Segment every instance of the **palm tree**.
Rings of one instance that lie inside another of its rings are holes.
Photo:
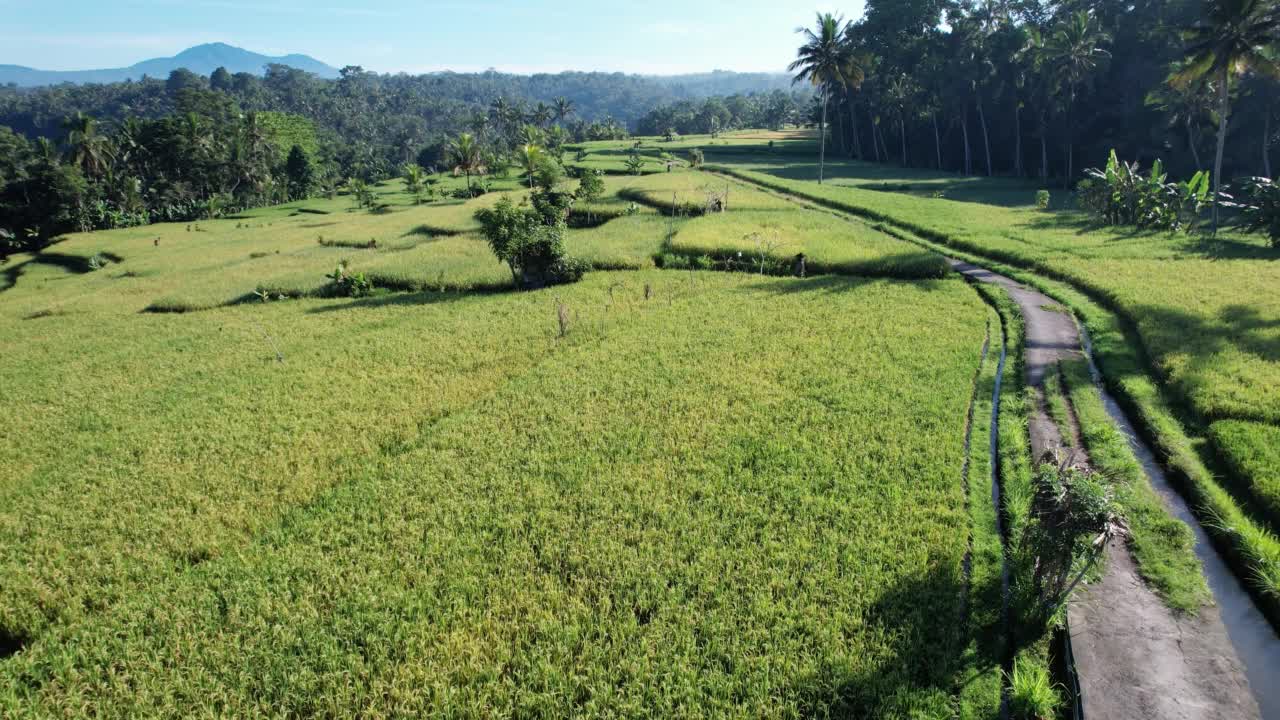
[[[1170,77],[1174,83],[1186,86],[1198,80],[1213,78],[1218,95],[1218,132],[1214,174],[1213,229],[1215,234],[1219,224],[1219,199],[1222,181],[1222,167],[1230,108],[1230,81],[1251,69],[1280,78],[1280,65],[1269,53],[1277,43],[1277,36],[1280,31],[1280,6],[1273,0],[1208,0],[1204,18],[1183,34],[1187,45],[1185,66]]]
[[[526,172],[530,189],[534,190],[534,176],[539,164],[544,156],[544,149],[535,143],[526,143],[520,150],[520,161]]]
[[[542,102],[538,102],[534,108],[530,113],[530,118],[534,125],[541,127],[546,127],[551,121],[554,116],[554,110]]]
[[[98,132],[98,123],[92,118],[81,113],[66,119],[62,124],[69,156],[72,163],[80,166],[87,176],[94,177],[103,174],[108,168],[113,156],[110,140]]]
[[[1181,126],[1186,132],[1188,146],[1194,159],[1196,170],[1204,170],[1198,147],[1200,135],[1199,129],[1202,119],[1212,116],[1214,88],[1211,83],[1203,79],[1183,84],[1167,82],[1151,91],[1146,98],[1146,105],[1164,112],[1167,116],[1168,125],[1171,129]]]
[[[797,50],[797,58],[788,67],[788,71],[796,73],[794,82],[809,82],[820,90],[821,97],[819,185],[823,182],[824,176],[827,110],[831,89],[850,84],[848,75],[855,70],[852,61],[852,49],[845,41],[846,24],[843,18],[827,13],[818,13],[816,31],[806,28],[799,28],[795,31],[804,37],[805,43]]]
[[[907,134],[905,128],[905,121],[910,111],[910,107],[917,90],[911,79],[906,73],[902,73],[890,80],[885,90],[885,102],[897,121],[901,142],[902,166],[906,167],[908,163]]]
[[[1103,60],[1111,54],[1100,46],[1110,41],[1110,37],[1095,24],[1094,19],[1088,12],[1078,11],[1060,21],[1051,36],[1046,39],[1044,45],[1047,63],[1059,73],[1059,79],[1065,82],[1067,94],[1067,170],[1064,182],[1069,186],[1074,172],[1073,156],[1075,129],[1073,125],[1073,114],[1076,98],[1082,86]]]
[[[557,97],[553,103],[553,114],[557,123],[562,123],[570,116],[577,112],[574,103],[565,97]]]
[[[474,136],[469,133],[462,133],[452,142],[449,149],[451,161],[456,171],[464,172],[469,192],[471,189],[471,174],[479,170],[482,165],[482,155],[480,147]]]

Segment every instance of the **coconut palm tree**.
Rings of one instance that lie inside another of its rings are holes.
[[[113,157],[113,152],[109,138],[98,132],[98,123],[92,118],[82,113],[78,113],[63,122],[62,127],[65,133],[65,139],[69,158],[72,163],[80,166],[87,176],[94,177],[102,175],[108,168]]]
[[[1046,63],[1064,85],[1067,98],[1067,165],[1065,182],[1069,187],[1074,171],[1073,155],[1075,134],[1073,111],[1078,94],[1104,59],[1109,58],[1111,54],[1101,46],[1110,41],[1110,36],[1102,30],[1088,12],[1078,11],[1060,21],[1050,36],[1045,39],[1043,50],[1046,55]]]
[[[827,13],[817,13],[816,29],[797,28],[796,32],[802,35],[805,41],[797,52],[797,58],[788,67],[788,71],[796,74],[793,82],[808,82],[819,89],[821,97],[819,185],[824,181],[827,112],[831,90],[849,84],[849,75],[854,69],[852,49],[845,39],[847,25],[842,17]]]
[[[1153,90],[1147,96],[1145,102],[1147,106],[1161,111],[1166,114],[1169,128],[1179,127],[1185,131],[1188,145],[1193,157],[1197,171],[1205,169],[1202,162],[1199,151],[1201,121],[1212,116],[1215,95],[1213,84],[1202,79],[1184,84],[1167,82]]]
[[[534,190],[534,177],[539,164],[544,156],[544,151],[542,147],[533,143],[525,143],[520,150],[520,161],[526,172],[530,189]]]
[[[457,172],[463,172],[466,177],[468,191],[472,189],[471,178],[472,173],[479,171],[482,165],[482,151],[474,136],[469,133],[462,133],[451,143],[449,149],[451,162]]]
[[[553,114],[557,123],[562,123],[570,116],[576,112],[576,107],[572,101],[564,97],[557,97],[553,103]]]
[[[1222,167],[1230,110],[1230,81],[1251,70],[1280,78],[1280,65],[1272,53],[1280,36],[1280,6],[1273,0],[1207,0],[1205,16],[1198,23],[1185,31],[1184,38],[1187,44],[1185,65],[1171,76],[1171,82],[1184,86],[1209,78],[1215,83],[1218,96],[1218,132],[1214,174],[1213,230],[1216,234],[1219,223],[1219,199],[1222,182]]]

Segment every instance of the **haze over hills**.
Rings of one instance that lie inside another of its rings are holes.
[[[336,78],[339,70],[306,55],[294,54],[278,57],[263,55],[223,43],[210,43],[190,48],[173,57],[146,60],[125,68],[72,71],[45,71],[17,65],[0,65],[0,85],[12,83],[22,87],[33,87],[66,83],[108,83],[141,79],[144,75],[155,78],[166,78],[173,70],[184,68],[198,74],[208,75],[219,67],[224,67],[231,73],[243,72],[262,75],[269,64],[281,64],[328,78]]]
[[[192,47],[172,57],[146,60],[124,68],[98,69],[70,71],[47,71],[24,66],[0,64],[0,85],[14,84],[26,88],[48,86],[65,83],[82,84],[101,84],[140,79],[144,76],[160,79],[167,77],[173,70],[183,68],[205,77],[222,66],[232,73],[249,73],[262,76],[268,64],[280,64],[308,72],[327,79],[339,77],[339,70],[307,55],[268,56],[220,42]],[[783,73],[741,73],[725,70],[716,70],[711,72],[674,75],[647,75],[639,76],[689,97],[759,92],[791,88],[791,77]]]

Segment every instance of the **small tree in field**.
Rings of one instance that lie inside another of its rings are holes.
[[[586,269],[582,263],[566,256],[563,241],[565,226],[563,221],[549,222],[537,206],[517,205],[504,196],[494,207],[481,209],[476,214],[488,243],[497,258],[508,265],[517,286],[529,289],[577,281]]]
[[[703,166],[705,159],[703,151],[698,148],[690,149],[688,157],[690,165],[695,169],[699,169]]]
[[[481,171],[483,166],[483,154],[479,143],[474,136],[469,133],[463,133],[451,143],[449,150],[450,159],[456,172],[462,172],[466,177],[467,188],[469,192],[472,188],[471,175]]]
[[[286,162],[286,172],[289,198],[295,200],[307,198],[315,184],[315,173],[311,162],[305,151],[298,145],[294,145],[291,149]]]
[[[583,170],[578,187],[575,193],[575,199],[587,204],[589,222],[591,218],[590,204],[600,199],[605,191],[605,185],[599,171]]]
[[[413,197],[415,204],[421,204],[431,191],[425,171],[416,164],[407,164],[403,170],[403,179],[407,193]]]
[[[634,148],[625,163],[625,166],[628,172],[633,175],[641,175],[644,165],[644,160]]]

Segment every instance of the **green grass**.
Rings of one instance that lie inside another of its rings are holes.
[[[1062,701],[1060,690],[1053,682],[1047,669],[1039,664],[1021,662],[1016,663],[1010,677],[1011,690],[1009,707],[1010,717],[1014,720],[1053,720],[1057,715],[1057,709]]]
[[[1225,457],[1233,464],[1234,476],[1245,481],[1233,489],[1253,503],[1258,512],[1266,517],[1273,528],[1280,528],[1280,427],[1268,424],[1238,420],[1228,420],[1215,423],[1210,427],[1210,435],[1218,446],[1232,449]]]
[[[1170,516],[1131,449],[1129,441],[1111,421],[1092,378],[1086,360],[1065,362],[1061,367],[1063,385],[1059,391],[1068,397],[1093,468],[1107,478],[1114,490],[1116,501],[1128,525],[1130,548],[1143,578],[1164,600],[1167,605],[1186,613],[1194,613],[1212,598],[1194,550],[1194,535],[1184,523]],[[1062,404],[1062,396],[1050,401]]]
[[[827,713],[883,717],[948,716],[965,638],[961,617],[962,561],[968,548],[961,440],[987,314],[958,279],[911,283],[823,278],[804,281],[652,272],[593,275],[577,286],[532,294],[318,301],[227,308],[189,316],[118,316],[135,343],[99,323],[24,340],[45,364],[17,407],[44,404],[56,386],[67,417],[49,417],[11,467],[37,466],[6,483],[6,550],[6,631],[32,631],[33,643],[0,666],[0,700],[6,716],[95,715],[615,715],[789,716]],[[249,321],[283,333],[286,363],[275,363]],[[576,316],[566,339],[553,340],[556,295]],[[603,310],[608,288],[619,278],[630,284]],[[93,341],[80,354],[55,353],[71,342]],[[659,288],[646,303],[639,282]]]
[[[1202,458],[1207,441],[1192,434],[1176,417],[1155,381],[1146,373],[1144,361],[1119,316],[1064,283],[1037,276],[1026,271],[959,251],[951,254],[975,263],[984,262],[989,268],[1026,283],[1073,308],[1089,336],[1095,360],[1102,370],[1104,382],[1155,452],[1205,528],[1274,626],[1280,626],[1280,540],[1243,508],[1239,498],[1228,491]]]
[[[989,309],[985,353],[976,376],[969,418],[969,450],[965,476],[966,505],[970,520],[970,545],[967,556],[968,582],[966,589],[966,626],[970,642],[966,649],[957,682],[960,689],[957,716],[965,720],[994,719],[1000,716],[1003,687],[1003,663],[1008,651],[1009,639],[1003,597],[1004,546],[993,496],[993,484],[997,478],[991,451],[993,402],[1004,339],[1000,317],[994,309]]]
[[[1028,207],[1007,207],[929,199],[830,184],[822,186],[769,173],[732,169],[736,173],[850,211],[909,226],[932,240],[1064,279],[1124,313],[1133,322],[1163,377],[1207,419],[1251,419],[1280,424],[1280,297],[1269,290],[1280,283],[1279,251],[1264,247],[1259,239],[1228,236],[1215,242],[1192,235],[1169,235],[1090,227],[1081,213],[1043,213]]]
[[[803,182],[772,174],[726,167],[725,172],[841,210],[893,224],[919,236],[921,241],[1035,284],[1075,310],[1089,329],[1107,383],[1168,465],[1189,501],[1275,624],[1280,622],[1280,544],[1265,513],[1255,511],[1260,489],[1268,486],[1268,470],[1244,459],[1258,456],[1250,433],[1208,433],[1207,420],[1236,420],[1274,426],[1280,396],[1275,396],[1280,370],[1273,337],[1280,329],[1276,296],[1262,287],[1275,284],[1275,253],[1254,239],[1231,236],[1213,242],[1194,236],[1135,233],[1089,227],[1074,213],[1043,213],[1027,207],[1004,208]],[[1217,468],[1232,474],[1227,483],[1235,497],[1214,476]],[[1190,407],[1176,418],[1172,406]]]
[[[790,272],[794,256],[805,254],[808,272],[891,277],[941,277],[950,271],[941,256],[897,239],[861,223],[842,220],[820,211],[792,208],[785,212],[756,210],[720,213],[691,220],[680,228],[669,246],[673,252],[690,257],[706,255],[719,259],[732,258],[740,264],[757,269],[763,258],[766,267],[775,266]]]
[[[1025,553],[1019,551],[1018,539],[1024,536],[1031,516],[1033,465],[1030,448],[1028,424],[1033,401],[1032,393],[1025,383],[1026,373],[1025,355],[1026,331],[1020,311],[1007,293],[997,286],[978,284],[973,287],[998,313],[1002,327],[1006,361],[999,400],[998,445],[998,462],[1001,518],[1009,583],[1009,626],[1007,635],[1013,669],[1032,675],[1050,677],[1054,660],[1051,639],[1053,627],[1046,625],[1028,605],[1028,598],[1034,594],[1031,589],[1033,570]],[[1006,677],[1005,688],[1013,704],[1014,677]]]

